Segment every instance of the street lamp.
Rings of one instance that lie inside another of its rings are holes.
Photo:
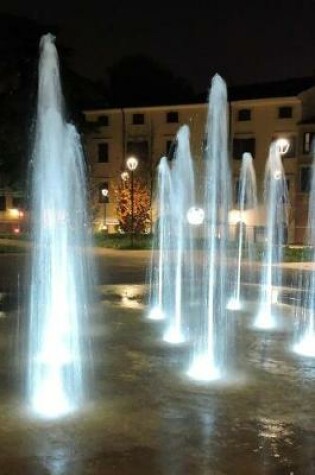
[[[289,151],[290,145],[290,141],[286,138],[280,138],[276,140],[276,146],[277,150],[280,155],[284,155]]]
[[[107,222],[107,204],[109,201],[109,196],[108,198],[109,191],[107,187],[105,186],[103,186],[101,190],[102,200],[104,204],[104,229],[106,232],[108,228],[107,227],[106,220]]]
[[[131,231],[131,240],[132,238],[131,244],[133,248],[134,236],[134,184],[133,175],[138,165],[138,160],[135,156],[130,156],[126,161],[127,168],[130,170],[131,174],[131,218],[132,222]]]
[[[189,208],[186,215],[187,220],[189,224],[197,226],[202,224],[204,220],[205,216],[204,210],[202,208],[193,206],[194,207]]]

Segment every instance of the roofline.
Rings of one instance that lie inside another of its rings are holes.
[[[273,97],[246,99],[234,100],[229,103],[232,105],[244,105],[251,104],[251,105],[255,104],[259,106],[262,106],[266,104],[273,104],[281,102],[285,102],[294,104],[298,104],[301,103],[301,99],[297,96],[286,96],[282,97],[280,96],[278,97]]]
[[[204,103],[183,104],[171,105],[129,107],[106,108],[88,109],[83,110],[83,113],[89,115],[89,114],[112,113],[121,113],[122,111],[126,112],[143,111],[145,112],[152,111],[179,110],[196,109],[196,108],[207,109],[209,103],[204,102]],[[253,105],[262,106],[269,104],[285,103],[298,104],[302,102],[299,96],[287,96],[283,97],[279,96],[280,97],[271,97],[254,99],[244,99],[228,101],[231,106]]]
[[[102,113],[103,112],[120,113],[123,111],[128,112],[139,111],[139,110],[143,111],[160,110],[164,111],[166,109],[172,110],[181,109],[187,109],[202,108],[206,109],[208,105],[207,103],[195,103],[191,104],[165,105],[153,106],[123,107],[111,108],[89,109],[82,110],[84,114]]]

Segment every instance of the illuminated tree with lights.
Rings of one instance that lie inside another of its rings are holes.
[[[134,179],[133,191],[134,221],[133,225],[135,234],[143,233],[148,229],[150,221],[150,209],[151,203],[149,190],[145,182],[140,179]],[[130,179],[125,180],[121,180],[115,190],[116,202],[116,209],[121,231],[125,233],[132,233],[132,201]]]

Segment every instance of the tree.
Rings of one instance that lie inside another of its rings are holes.
[[[133,195],[133,204],[134,210],[133,229],[132,226],[132,197],[130,180],[121,180],[115,191],[116,203],[116,207],[120,228],[123,232],[128,233],[134,232],[138,234],[146,231],[150,223],[150,193],[145,182],[138,178],[134,178]]]
[[[33,135],[37,93],[37,78],[40,37],[47,32],[58,33],[57,28],[51,25],[42,25],[29,19],[6,14],[0,14],[0,165],[0,172],[1,186],[9,186],[13,188],[23,189],[27,183],[28,167]],[[57,44],[61,67],[61,75],[68,113],[67,119],[74,121],[81,131],[90,126],[84,120],[82,109],[85,105],[97,102],[105,104],[105,98],[100,86],[87,79],[83,78],[69,69],[65,63],[71,54],[70,50]]]

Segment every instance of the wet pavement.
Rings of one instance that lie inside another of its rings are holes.
[[[86,406],[76,414],[57,421],[46,421],[37,419],[28,414],[22,397],[23,365],[23,304],[16,298],[8,298],[3,294],[0,304],[0,372],[0,473],[14,475],[109,475],[310,475],[315,473],[315,360],[297,356],[290,351],[294,321],[292,313],[286,305],[279,308],[283,324],[280,330],[266,334],[251,329],[255,305],[249,303],[242,314],[230,313],[236,324],[235,351],[235,371],[230,380],[220,383],[197,384],[186,377],[190,351],[189,343],[178,346],[167,345],[160,340],[163,330],[162,323],[149,321],[145,317],[147,310],[142,294],[147,289],[141,285],[108,285],[107,277],[99,289],[100,300],[91,310],[90,335],[94,352],[94,383]],[[115,259],[103,264],[112,274],[112,283],[131,281],[134,271],[140,284],[145,275],[145,259],[132,257],[129,263],[125,253],[125,259],[115,271]],[[22,273],[8,272],[1,274],[0,283]]]

